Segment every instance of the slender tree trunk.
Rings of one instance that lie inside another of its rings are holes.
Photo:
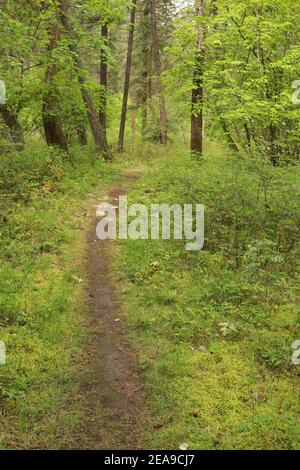
[[[202,156],[203,150],[203,84],[204,62],[205,51],[204,50],[204,32],[203,23],[198,20],[197,29],[197,40],[193,80],[192,100],[191,123],[191,150],[194,155]],[[204,0],[195,0],[195,13],[197,17],[203,18],[204,14]]]
[[[106,160],[110,159],[110,153],[109,148],[105,134],[99,120],[99,118],[93,99],[86,85],[86,80],[82,72],[84,68],[79,56],[75,43],[77,35],[69,20],[70,5],[69,0],[59,0],[60,10],[60,18],[63,26],[70,40],[69,47],[71,53],[78,72],[78,81],[80,86],[82,98],[86,106],[88,119],[95,143],[100,152],[101,152]]]
[[[134,35],[135,22],[136,12],[136,8],[137,0],[133,0],[132,5],[130,16],[130,21],[128,38],[127,61],[126,59],[125,77],[124,88],[122,108],[120,126],[118,147],[119,151],[123,151],[124,145],[125,130],[126,122],[127,108],[129,92],[132,55]]]
[[[168,133],[167,114],[166,110],[165,99],[161,82],[161,63],[159,46],[158,42],[157,21],[157,17],[156,10],[157,4],[156,0],[151,0],[151,9],[152,31],[152,42],[154,65],[156,77],[156,82],[157,90],[159,95],[160,109],[160,139],[162,144],[167,144],[168,138]]]
[[[143,98],[142,105],[142,127],[141,125],[142,138],[144,139],[146,135],[147,129],[148,116],[147,105],[147,99],[145,96],[144,89],[143,91],[143,95],[142,100]]]
[[[143,61],[142,80],[142,94],[141,98],[142,118],[142,137],[144,140],[146,133],[147,129],[148,113],[147,105],[149,96],[150,88],[150,62],[151,58],[150,54],[151,28],[149,31],[150,21],[150,9],[149,0],[144,1],[144,6],[142,14],[142,28],[143,34],[142,39],[143,43],[142,54]]]
[[[132,105],[131,112],[131,126],[132,140],[132,144],[133,146],[135,142],[136,130],[136,106],[134,105]]]
[[[11,138],[14,144],[16,151],[20,151],[24,150],[25,142],[23,130],[21,126],[18,121],[17,116],[10,110],[6,104],[0,104],[0,113],[2,117],[4,122],[8,128],[10,132]]]
[[[43,98],[43,105],[42,109],[43,125],[48,146],[58,146],[65,150],[68,150],[68,145],[59,117],[59,105],[57,100],[55,87],[53,85],[53,80],[58,71],[58,68],[50,54],[57,48],[59,36],[58,25],[54,25],[49,28],[50,41],[48,47],[48,53],[50,62],[46,70],[45,83],[47,90]]]
[[[273,166],[277,166],[278,162],[278,149],[276,144],[277,132],[275,125],[271,123],[269,126],[269,130],[270,150],[270,159]]]
[[[106,137],[107,121],[107,55],[105,49],[101,49],[100,64],[100,76],[101,96],[99,116],[100,124]],[[106,24],[101,27],[101,35],[102,39],[107,47],[108,35],[108,25]]]
[[[252,149],[251,134],[247,123],[245,121],[244,126],[245,132],[247,145],[247,149],[249,154],[252,155]]]

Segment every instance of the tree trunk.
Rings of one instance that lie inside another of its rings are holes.
[[[10,132],[11,138],[14,144],[16,151],[20,151],[24,150],[25,142],[23,130],[21,126],[18,121],[17,116],[10,110],[6,104],[0,104],[0,112],[4,121]]]
[[[244,126],[246,138],[246,143],[247,150],[250,156],[251,154],[252,156],[252,149],[251,134],[247,123],[245,121]]]
[[[156,6],[157,3],[156,0],[151,0],[151,9],[152,31],[152,42],[154,65],[156,77],[156,82],[157,90],[159,95],[160,109],[160,139],[162,144],[167,144],[168,138],[168,134],[167,115],[166,111],[165,98],[163,92],[161,81],[161,66],[160,53],[158,41],[157,23]]]
[[[133,103],[131,110],[131,128],[132,140],[132,144],[133,146],[135,142],[136,130],[136,107]]]
[[[147,130],[148,114],[147,103],[150,96],[150,77],[151,59],[150,52],[151,30],[148,28],[151,26],[150,21],[150,9],[149,0],[144,1],[144,6],[142,14],[142,63],[142,88],[141,99],[142,119],[142,123],[141,130],[143,139],[145,138]]]
[[[124,88],[122,108],[120,126],[118,147],[119,151],[123,151],[124,145],[125,130],[126,122],[127,108],[129,92],[132,55],[134,34],[137,0],[133,0],[132,5],[130,16],[130,21],[128,38],[127,61],[126,59],[125,77]]]
[[[148,116],[147,105],[147,94],[146,90],[143,89],[142,104],[142,124],[141,128],[142,138],[144,139],[146,135],[147,129]]]
[[[270,159],[273,166],[277,166],[278,162],[278,151],[276,143],[277,133],[276,128],[274,124],[270,124],[269,126],[269,130],[270,150]]]
[[[203,150],[203,84],[204,62],[204,30],[202,20],[197,19],[197,39],[195,61],[193,79],[192,101],[191,122],[191,150],[194,155],[198,156],[202,156]],[[195,0],[195,13],[197,17],[203,18],[204,14],[204,0]]]
[[[53,85],[53,80],[58,71],[58,67],[53,61],[51,54],[57,47],[59,37],[59,33],[57,25],[54,25],[49,28],[50,41],[48,47],[48,53],[50,62],[46,70],[45,83],[47,90],[43,98],[42,117],[46,140],[49,146],[58,146],[65,150],[68,150],[67,140],[63,131],[58,113],[59,109],[58,101],[56,95],[55,89]]]
[[[99,116],[100,124],[106,137],[107,121],[107,55],[105,49],[101,49],[100,64],[100,78],[101,94],[100,107]],[[108,38],[108,27],[106,23],[101,29],[101,36],[105,46],[107,46]]]
[[[109,148],[105,134],[99,120],[99,117],[92,97],[86,85],[86,80],[83,74],[83,66],[80,59],[75,43],[77,35],[69,20],[70,4],[68,0],[59,0],[60,10],[60,18],[63,26],[70,40],[69,45],[69,49],[71,53],[78,72],[78,80],[80,87],[82,98],[86,106],[88,120],[96,146],[103,155],[106,160],[110,159],[110,153]]]

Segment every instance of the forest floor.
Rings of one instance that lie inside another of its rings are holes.
[[[88,305],[88,316],[89,328],[92,332],[89,355],[90,359],[89,369],[94,371],[94,379],[90,387],[89,394],[92,398],[90,402],[91,409],[97,407],[100,399],[103,415],[101,423],[94,421],[91,429],[90,422],[85,434],[90,436],[88,447],[107,449],[139,449],[140,433],[140,424],[143,419],[143,409],[144,389],[143,381],[138,364],[138,359],[130,347],[126,338],[120,313],[120,284],[113,276],[111,268],[114,246],[113,241],[102,241],[97,238],[96,233],[97,220],[94,216],[94,207],[87,239],[87,257]],[[139,176],[141,170],[135,168],[124,173],[124,183],[120,185],[111,185],[108,193],[102,200],[116,206],[120,195],[125,195],[128,189],[128,185],[136,180]],[[83,442],[79,439],[78,446],[82,446]]]
[[[92,150],[73,149],[71,162],[35,143],[28,151],[13,157],[1,155],[0,244],[0,339],[6,343],[7,361],[0,368],[0,449],[177,449],[184,442],[192,449],[297,449],[300,445],[299,410],[299,368],[291,364],[292,342],[299,338],[299,258],[298,254],[299,174],[293,167],[273,168],[266,162],[232,157],[212,143],[199,163],[192,160],[186,149],[145,144],[107,164],[94,156]],[[149,207],[153,203],[204,203],[206,212],[206,245],[200,252],[186,252],[184,240],[129,240],[101,241],[96,238],[96,207],[106,199],[112,202],[125,192],[129,203],[142,203]],[[273,240],[281,239],[279,247]]]

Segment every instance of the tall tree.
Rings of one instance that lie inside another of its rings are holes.
[[[110,152],[106,137],[102,127],[100,123],[98,114],[91,94],[87,86],[87,82],[84,73],[84,68],[78,51],[76,45],[77,35],[75,30],[70,21],[70,4],[68,0],[59,0],[60,12],[60,17],[62,24],[69,39],[69,49],[71,53],[78,72],[78,80],[80,87],[82,98],[86,106],[88,119],[95,143],[98,149],[102,152],[105,159],[110,159]]]
[[[124,142],[126,121],[128,100],[130,83],[131,66],[132,60],[132,55],[134,35],[135,24],[136,10],[137,0],[133,0],[130,15],[130,21],[128,37],[128,43],[126,64],[123,98],[121,117],[119,135],[118,147],[119,151],[122,151],[124,147]]]
[[[152,43],[154,66],[156,78],[156,83],[157,91],[159,96],[160,110],[160,140],[163,145],[167,144],[168,138],[168,131],[167,116],[165,100],[161,80],[161,66],[160,51],[158,39],[157,18],[157,0],[151,0],[151,10],[152,32]]]
[[[25,141],[24,134],[22,127],[19,122],[18,117],[18,111],[12,110],[10,106],[6,102],[5,98],[4,101],[0,103],[0,115],[9,132],[9,135],[12,141],[14,149],[19,152],[23,150],[25,145]],[[6,13],[5,10],[8,8],[7,1],[2,1],[0,7],[1,5],[1,12]],[[2,41],[0,47],[0,55],[1,59],[5,55],[4,50],[4,45],[7,44]],[[0,24],[0,32],[3,25],[4,24]],[[4,21],[6,19],[4,15]],[[0,72],[2,71],[0,68]]]
[[[59,35],[59,28],[56,22],[48,27],[48,31],[50,39],[48,47],[48,58],[49,62],[46,71],[45,81],[46,91],[43,98],[42,117],[46,140],[49,146],[58,146],[65,150],[68,150],[68,145],[61,123],[59,116],[59,105],[57,97],[57,91],[55,88],[54,83],[55,77],[58,71],[58,68],[56,64],[56,59],[53,55],[58,45]]]
[[[100,124],[106,137],[107,123],[107,73],[108,69],[107,64],[107,51],[106,51],[108,39],[108,25],[106,22],[101,28],[101,37],[103,42],[103,46],[101,50],[100,59],[100,79],[101,95],[99,116]]]
[[[146,133],[147,127],[148,114],[147,107],[147,103],[149,96],[149,83],[150,79],[151,57],[150,53],[151,47],[151,39],[149,40],[150,13],[149,0],[145,0],[143,7],[141,20],[142,40],[141,50],[142,56],[142,85],[141,96],[142,118],[142,137],[144,138]]]
[[[203,86],[204,64],[205,53],[204,44],[204,28],[203,24],[204,10],[204,0],[195,0],[195,12],[197,24],[197,37],[195,59],[194,65],[193,80],[192,99],[191,122],[191,150],[194,155],[202,156],[203,150]]]

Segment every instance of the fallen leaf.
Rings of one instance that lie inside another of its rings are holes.
[[[73,280],[74,280],[79,283],[83,283],[85,281],[77,276],[72,276]]]
[[[180,450],[187,450],[189,446],[187,443],[182,443],[179,447]]]
[[[154,427],[152,428],[157,429],[161,429],[163,427],[163,423],[162,422],[158,422],[152,426]]]
[[[225,323],[227,322],[223,323],[219,323],[218,326],[221,328],[228,328],[229,327],[229,323]]]
[[[151,267],[158,268],[160,265],[158,261],[155,261],[151,263]]]

